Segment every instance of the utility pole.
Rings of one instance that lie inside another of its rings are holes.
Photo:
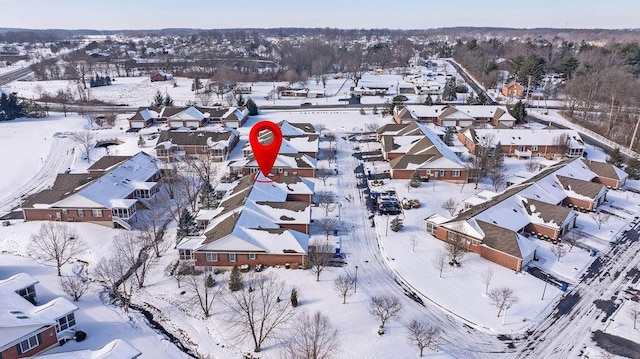
[[[529,104],[530,92],[531,80],[532,76],[530,74],[528,77],[527,93],[526,96],[526,105],[528,108]]]

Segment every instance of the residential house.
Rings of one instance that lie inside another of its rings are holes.
[[[135,217],[137,209],[141,206],[151,208],[151,203],[159,189],[160,173],[159,160],[143,152],[140,152],[129,159],[111,167],[111,170],[93,168],[94,173],[105,172],[101,176],[86,174],[59,174],[52,187],[36,194],[28,198],[22,208],[25,221],[39,220],[68,221],[88,222],[113,227],[131,228],[130,223]],[[102,163],[112,162],[106,160]]]
[[[550,159],[567,156],[572,157],[580,157],[584,154],[585,146],[584,142],[577,131],[568,129],[481,129],[471,126],[459,131],[457,136],[461,143],[472,153],[478,153],[486,148],[492,149],[500,142],[502,154],[523,159],[534,157],[544,157]]]
[[[606,187],[593,180],[598,176],[579,159],[568,159],[545,169],[519,184],[515,184],[501,193],[486,193],[465,201],[464,209],[453,218],[444,220],[441,216],[432,216],[426,219],[426,230],[440,240],[447,241],[462,239],[466,249],[478,253],[484,258],[519,272],[535,255],[535,243],[527,237],[534,237],[558,243],[565,234],[575,227],[578,211],[594,211],[606,198]]]
[[[184,158],[185,156],[200,157],[207,157],[217,161],[227,161],[230,152],[234,149],[238,142],[240,136],[237,130],[229,128],[219,129],[210,131],[205,129],[195,131],[187,130],[170,130],[161,132],[155,149],[157,158],[168,159],[169,157]]]
[[[237,265],[283,265],[287,263],[294,266],[304,264],[309,242],[309,226],[311,219],[311,203],[307,201],[313,195],[313,183],[296,176],[284,176],[271,182],[255,182],[252,176],[244,176],[236,186],[222,201],[211,217],[201,224],[202,231],[200,235],[185,238],[177,247],[180,260],[193,260],[196,268],[207,271],[219,266],[226,267]]]
[[[284,153],[277,156],[271,171],[272,174],[279,176],[297,175],[303,177],[314,177],[317,166],[317,160],[307,155],[299,153]],[[246,159],[234,162],[229,165],[231,173],[244,175],[251,174],[256,174],[260,171],[258,163],[252,155]]]
[[[70,359],[68,358],[77,359],[136,359],[140,357],[142,353],[122,339],[115,339],[96,350],[87,349],[51,354],[38,355],[38,359]]]
[[[163,107],[143,107],[139,108],[135,115],[129,119],[129,126],[133,129],[139,129],[148,127],[152,125],[168,124],[172,128],[184,127],[191,128],[196,128],[204,126],[208,124],[218,124],[222,123],[222,117],[228,110],[220,108],[208,108],[191,106],[189,107],[173,107],[165,106]]]
[[[523,99],[524,95],[525,88],[520,84],[514,80],[512,80],[504,85],[502,88],[501,92],[503,96],[511,98]]]
[[[607,188],[618,189],[622,188],[625,184],[628,177],[628,174],[621,169],[611,164],[603,162],[599,162],[585,159],[581,159],[587,167],[597,175],[594,181],[602,184],[606,186]]]
[[[9,359],[31,357],[56,346],[62,341],[71,336],[76,326],[75,311],[79,308],[64,298],[57,298],[39,306],[35,286],[38,282],[35,278],[25,273],[21,273],[0,281],[0,333],[0,358]]]
[[[173,79],[173,75],[171,74],[169,74],[163,71],[159,71],[151,73],[150,78],[151,82],[164,81],[170,80]]]
[[[465,127],[473,125],[477,123],[489,124],[498,127],[513,127],[516,121],[514,117],[510,115],[505,106],[487,105],[448,105],[409,105],[402,108],[396,107],[393,114],[394,121],[397,123],[404,123],[414,121],[425,123],[434,123],[440,126],[449,127]]]
[[[227,127],[238,128],[242,127],[249,117],[249,113],[247,109],[243,107],[244,108],[230,107],[227,111],[221,118],[222,123]]]
[[[410,179],[417,169],[421,177],[462,184],[468,182],[468,170],[464,163],[442,140],[438,135],[424,124],[413,122],[393,135],[381,135],[382,157],[389,160],[391,178],[396,179]]]
[[[278,153],[283,154],[301,154],[306,155],[314,159],[318,159],[319,143],[320,135],[310,123],[293,123],[286,121],[282,121],[278,123],[281,130],[282,136],[282,143]],[[259,135],[259,139],[261,143],[268,143],[272,140],[272,135],[270,131],[266,130]],[[250,143],[247,143],[243,149],[243,153],[245,157],[250,157],[253,153]]]

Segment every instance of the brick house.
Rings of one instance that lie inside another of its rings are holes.
[[[0,357],[4,359],[10,359],[31,357],[51,348],[59,345],[59,340],[64,340],[76,328],[75,311],[79,308],[64,298],[57,298],[39,306],[35,286],[39,281],[25,273],[21,273],[4,280],[0,280],[0,323]]]
[[[168,124],[172,128],[184,127],[191,128],[196,128],[204,126],[207,124],[218,124],[222,123],[222,117],[228,110],[221,108],[209,108],[192,106],[188,107],[174,107],[165,106],[163,107],[142,107],[128,120],[130,128],[135,129],[145,128],[154,125]]]
[[[549,159],[561,157],[582,157],[586,145],[576,130],[554,129],[480,129],[470,126],[459,131],[457,136],[461,143],[472,153],[477,153],[487,147],[493,149],[499,142],[504,155],[524,159],[535,157],[544,157]]]
[[[318,159],[319,143],[320,135],[310,123],[293,123],[286,121],[282,121],[278,123],[282,133],[282,143],[278,153],[283,154],[304,154],[314,159]],[[270,143],[272,135],[269,131],[263,131],[259,137],[260,143]],[[250,158],[253,154],[251,146],[248,142],[243,149],[243,155]]]
[[[239,141],[240,136],[236,129],[227,128],[208,131],[208,130],[187,131],[176,130],[163,131],[161,132],[155,149],[157,158],[166,159],[170,157],[182,158],[186,156],[205,157],[209,156],[213,159],[219,161],[226,161],[230,153],[235,147]]]
[[[520,84],[514,80],[512,80],[504,85],[502,88],[501,92],[503,96],[511,98],[523,99],[524,93],[525,88]]]
[[[221,122],[227,127],[238,128],[242,127],[249,117],[249,112],[245,107],[241,108],[235,107],[231,107],[223,114],[221,118]]]
[[[157,71],[150,74],[150,78],[151,82],[164,81],[170,80],[173,79],[173,75],[167,73],[163,71]]]
[[[516,121],[514,117],[510,115],[506,107],[499,105],[409,105],[402,108],[396,107],[393,113],[393,118],[396,123],[405,123],[415,121],[422,123],[433,123],[440,126],[449,127],[455,126],[460,127],[465,127],[473,125],[477,123],[484,123],[502,127],[513,127]]]
[[[600,162],[584,159],[582,159],[583,163],[592,171],[598,176],[592,181],[605,185],[607,188],[618,189],[622,188],[625,184],[628,177],[628,174],[621,169],[613,165],[608,163]]]
[[[245,176],[223,200],[217,209],[217,213],[202,224],[204,228],[201,235],[186,238],[177,246],[180,260],[193,260],[196,268],[208,271],[215,267],[229,267],[235,265],[282,265],[289,263],[295,266],[305,262],[309,239],[309,226],[311,219],[311,198],[313,191],[313,183],[296,176],[282,177],[270,183],[253,182],[253,176]]]
[[[88,222],[113,227],[119,227],[130,229],[130,221],[135,219],[137,209],[143,206],[149,208],[159,189],[160,173],[159,160],[143,152],[140,152],[127,160],[119,162],[108,169],[97,166],[92,169],[95,173],[105,173],[101,175],[79,174],[58,174],[53,186],[28,198],[22,209],[25,221],[46,220],[77,222]],[[111,160],[103,160],[103,164],[111,163]]]
[[[315,172],[317,168],[317,160],[306,155],[298,153],[294,153],[292,154],[278,154],[275,162],[272,168],[271,173],[277,176],[283,176],[294,175],[311,178],[315,176]],[[243,175],[255,174],[260,171],[258,164],[254,157],[250,156],[249,158],[229,164],[231,174]]]
[[[457,238],[462,238],[466,249],[478,253],[484,258],[519,272],[535,255],[535,244],[528,236],[559,243],[563,236],[574,228],[578,214],[574,209],[582,211],[594,211],[606,198],[606,187],[592,180],[598,176],[588,168],[581,159],[568,159],[545,169],[523,182],[509,187],[503,193],[478,196],[465,202],[465,208],[453,218],[449,219],[436,215],[425,219],[426,231],[443,241],[452,241]]]
[[[468,171],[465,165],[459,157],[442,141],[438,135],[424,124],[414,122],[392,135],[381,135],[381,142],[383,158],[389,160],[391,178],[396,179],[410,179],[416,169],[422,177],[463,184],[468,182]]]

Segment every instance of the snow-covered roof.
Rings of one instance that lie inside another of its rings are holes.
[[[39,306],[35,306],[17,293],[16,291],[26,288],[39,282],[26,273],[20,273],[0,282],[0,324],[0,352],[33,334],[42,331],[43,327],[47,327],[55,324],[57,319],[73,312],[79,308],[64,298],[58,298],[54,299],[49,302]]]
[[[131,200],[135,204],[135,200],[126,199],[136,188],[141,183],[146,183],[147,188],[151,183],[146,181],[158,173],[158,160],[143,152],[139,153],[88,185],[79,191],[51,205],[52,207],[61,208],[69,207],[78,208],[106,208],[110,209],[114,207],[126,208],[131,205]]]
[[[568,135],[570,139],[569,147],[574,149],[581,148],[585,148],[584,143],[578,132],[570,129],[499,129],[474,129],[476,136],[475,140],[481,143],[483,139],[493,138],[492,145],[499,143],[503,145],[508,145],[519,146],[524,145],[554,146],[558,138],[563,135]]]
[[[95,350],[88,349],[51,354],[39,355],[38,358],[49,359],[134,359],[140,356],[142,353],[122,339],[114,339],[114,340],[106,344],[102,348]]]

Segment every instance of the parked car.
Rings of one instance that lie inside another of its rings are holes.
[[[385,214],[396,215],[401,213],[401,208],[399,204],[389,203],[381,203],[379,206],[379,210],[380,214]]]
[[[304,102],[303,104],[302,102],[300,106],[304,108],[309,107],[313,106],[312,105],[312,103],[310,102]]]
[[[330,258],[327,262],[327,266],[334,267],[341,267],[345,265],[346,265],[346,261],[342,258],[338,257],[339,258]]]

